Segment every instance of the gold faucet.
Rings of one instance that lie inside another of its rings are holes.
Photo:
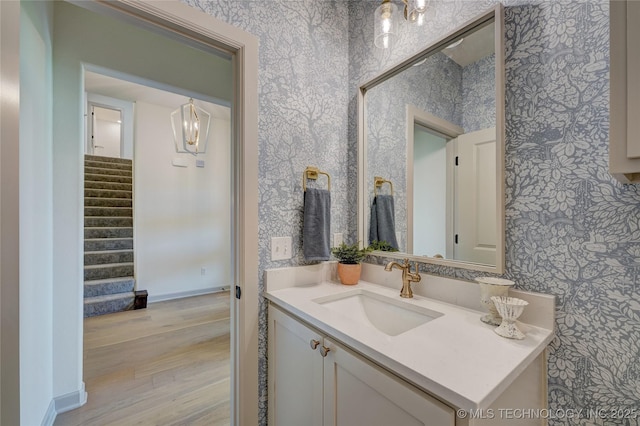
[[[417,263],[415,267],[415,272],[411,272],[411,267],[408,259],[404,259],[403,265],[393,261],[389,262],[385,267],[385,271],[392,271],[393,268],[402,269],[402,277],[403,285],[400,294],[401,298],[413,298],[413,293],[411,287],[411,282],[416,282],[416,283],[421,281],[421,277],[418,271]]]

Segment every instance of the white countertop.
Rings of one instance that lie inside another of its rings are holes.
[[[364,289],[388,297],[399,298],[399,289],[393,289],[362,281],[353,287],[326,281],[320,283],[268,291],[265,296],[268,300],[428,392],[439,397],[454,407],[468,410],[488,407],[545,348],[553,338],[553,330],[520,323],[519,327],[526,335],[525,340],[512,340],[501,337],[493,331],[494,327],[481,322],[480,318],[484,313],[416,295],[413,299],[401,299],[405,302],[418,305],[444,314],[438,318],[396,336],[390,336],[370,326],[354,322],[347,312],[338,312],[313,301],[317,298],[351,291],[355,289]]]

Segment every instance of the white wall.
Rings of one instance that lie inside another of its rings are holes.
[[[21,425],[38,425],[42,423],[52,398],[53,369],[52,364],[52,212],[52,101],[51,34],[53,18],[52,4],[47,2],[22,2],[20,24],[20,150],[19,154],[20,216],[20,262],[20,409]]]
[[[230,269],[231,255],[230,226],[230,121],[213,119],[206,153],[197,155],[197,159],[205,162],[205,168],[196,168],[196,156],[176,153],[170,118],[171,112],[175,109],[138,101],[135,108],[134,187],[136,287],[148,291],[150,301],[192,293],[208,291],[218,287],[231,286]],[[172,166],[172,160],[177,158],[187,162],[187,167]],[[201,275],[201,268],[206,268],[206,275]]]
[[[433,135],[416,126],[414,133],[414,218],[421,218],[413,222],[413,253],[417,255],[425,255],[432,256],[436,254],[446,255],[446,207],[447,203],[446,192],[446,142],[444,138]]]

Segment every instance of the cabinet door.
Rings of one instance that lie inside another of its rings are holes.
[[[322,337],[316,332],[290,317],[271,305],[269,311],[268,342],[268,413],[270,426],[320,426],[322,422],[322,387],[323,358],[319,352],[322,345]],[[312,341],[319,342],[316,349],[312,349]]]
[[[406,426],[453,426],[455,422],[455,413],[453,409],[436,400],[409,384],[397,378],[354,353],[325,337],[325,346],[331,348],[325,359],[324,372],[324,426],[351,426],[356,425],[379,426],[399,425]]]
[[[609,165],[610,173],[623,183],[640,183],[640,111],[640,54],[637,47],[640,40],[640,29],[637,24],[640,17],[640,2],[633,0],[610,0],[610,116],[609,149]]]

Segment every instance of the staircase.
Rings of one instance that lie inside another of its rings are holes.
[[[85,207],[84,240],[84,316],[88,317],[133,309],[135,297],[134,286],[133,219],[132,196],[132,161],[125,159],[85,155],[85,182],[84,191]]]

